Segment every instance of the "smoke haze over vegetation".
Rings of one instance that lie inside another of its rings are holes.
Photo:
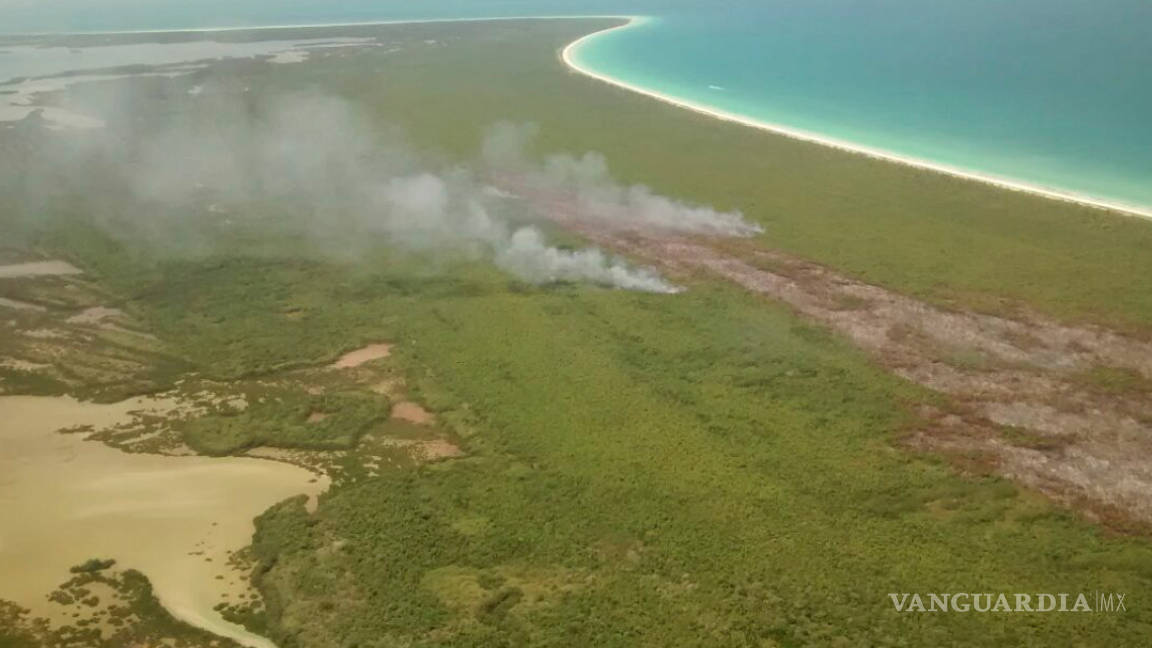
[[[272,221],[283,230],[322,241],[360,232],[381,234],[401,248],[423,252],[462,254],[472,259],[487,259],[525,282],[585,281],[624,289],[669,293],[680,290],[650,270],[634,267],[596,248],[556,247],[540,227],[550,215],[489,183],[507,178],[515,185],[553,196],[567,208],[616,228],[653,227],[674,231],[743,237],[760,231],[736,213],[722,213],[659,196],[642,186],[624,187],[612,181],[603,155],[553,155],[538,164],[529,153],[535,128],[504,123],[493,126],[484,141],[482,161],[476,168],[430,165],[398,137],[376,128],[357,106],[333,96],[312,92],[236,100],[197,85],[198,92],[187,100],[210,103],[211,121],[158,120],[142,134],[94,128],[87,137],[64,135],[55,148],[32,152],[32,167],[52,174],[22,173],[18,191],[26,204],[41,204],[41,195],[55,192],[61,168],[66,182],[75,182],[96,167],[104,190],[129,196],[132,203],[99,221],[101,227],[136,244],[142,232],[151,232],[163,247],[174,231],[187,231],[199,219],[222,219],[227,226],[247,218],[244,206],[256,204],[283,206]],[[106,97],[113,111],[131,110],[131,97]],[[201,241],[191,248],[211,252],[211,242]],[[346,255],[349,243],[342,240],[337,249]],[[186,254],[192,241],[180,240]]]

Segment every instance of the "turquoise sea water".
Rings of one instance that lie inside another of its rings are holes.
[[[596,71],[663,93],[760,120],[969,170],[1127,204],[1152,206],[1152,1],[1143,0],[723,0],[708,2],[681,0],[596,0],[589,2],[554,0],[426,0],[421,3],[359,0],[305,4],[288,0],[202,0],[195,2],[120,0],[0,0],[0,31],[76,31],[200,27],[400,19],[533,15],[646,14],[657,18],[648,23],[595,38],[579,51],[579,61]]]

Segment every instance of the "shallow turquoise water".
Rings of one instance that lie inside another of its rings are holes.
[[[579,52],[579,61],[600,72],[668,94],[757,119],[988,174],[1137,205],[1152,204],[1152,2],[1053,2],[1045,0],[930,2],[890,0],[874,2],[759,3],[736,14],[677,15],[597,38]]]
[[[166,0],[60,0],[49,5],[29,0],[0,0],[0,31],[138,29],[422,18],[621,13],[656,15],[652,23],[598,37],[580,51],[580,60],[595,70],[664,93],[758,119],[983,173],[1136,205],[1152,206],[1152,2],[1141,0],[739,0],[705,2],[637,0],[564,1],[560,0],[427,0],[421,3],[361,0],[303,5],[287,0],[201,0],[193,4]]]

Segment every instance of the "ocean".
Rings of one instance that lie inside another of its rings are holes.
[[[672,97],[739,116],[930,163],[1116,203],[1152,208],[1152,4],[1147,0],[807,0],[726,0],[716,1],[594,0],[590,2],[555,0],[428,0],[418,3],[374,0],[303,4],[286,0],[203,0],[196,2],[117,0],[0,0],[0,32],[138,30],[465,17],[612,14],[647,15],[654,19],[587,40],[574,56],[589,70]]]

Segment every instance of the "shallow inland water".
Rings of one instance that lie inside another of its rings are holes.
[[[226,593],[244,590],[244,576],[227,567],[228,553],[249,545],[254,530],[253,518],[277,502],[302,493],[314,497],[327,488],[328,482],[299,467],[277,462],[247,458],[173,457],[126,453],[83,438],[84,434],[57,434],[57,429],[79,425],[108,426],[127,420],[130,411],[165,406],[161,400],[135,399],[111,405],[82,403],[67,397],[0,397],[0,596],[30,608],[35,616],[54,614],[46,596],[71,576],[68,568],[92,558],[115,558],[118,568],[136,568],[149,578],[160,601],[176,618],[251,646],[271,647],[273,643],[224,620],[212,609]]]

